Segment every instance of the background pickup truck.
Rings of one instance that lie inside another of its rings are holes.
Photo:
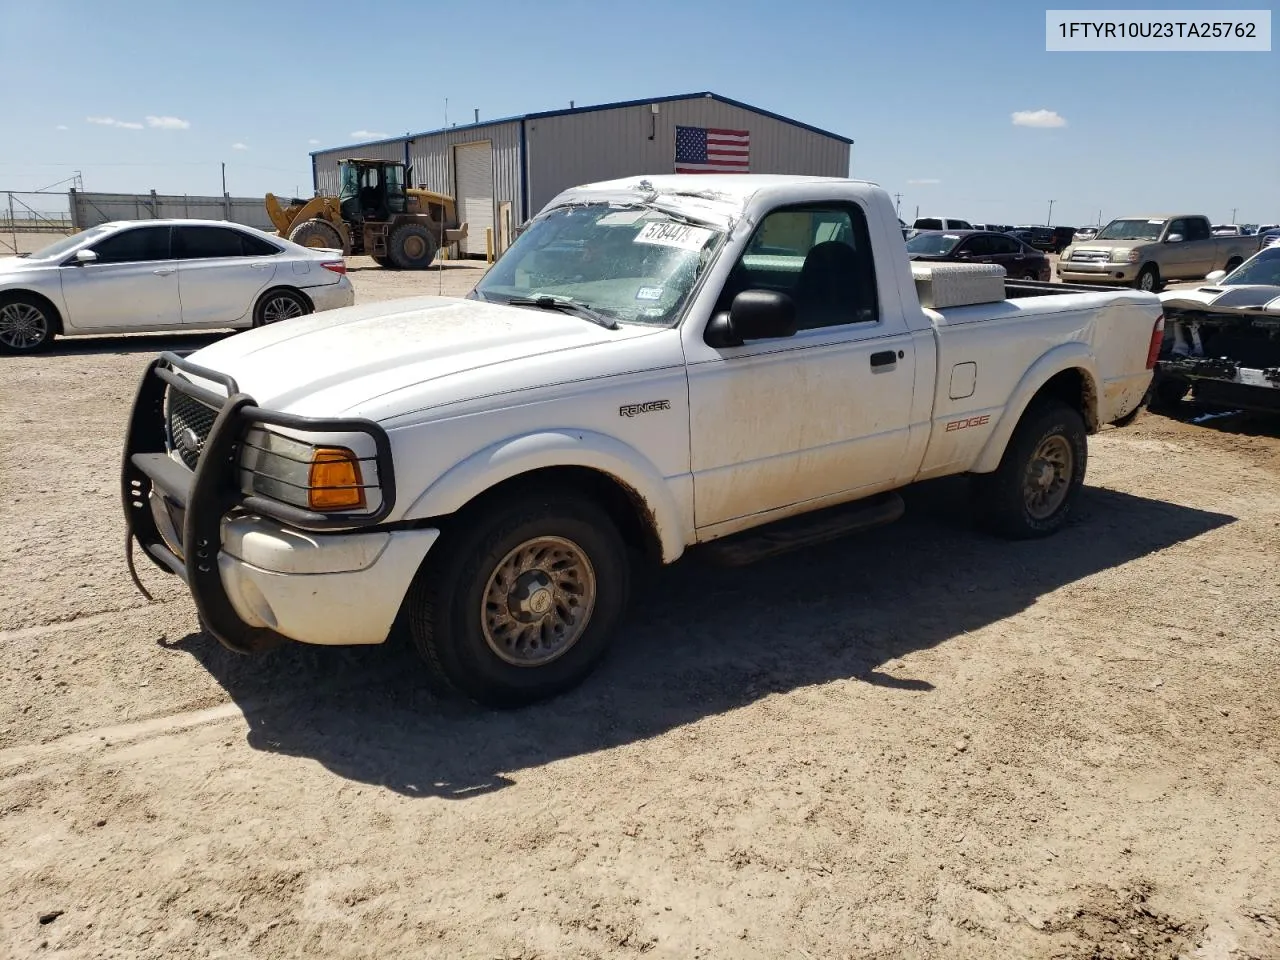
[[[130,537],[158,567],[185,580],[206,629],[235,651],[257,651],[286,639],[317,644],[373,644],[406,627],[436,681],[484,703],[509,706],[551,696],[581,681],[603,656],[623,617],[633,571],[641,564],[673,563],[691,548],[726,564],[741,564],[898,518],[904,508],[897,489],[926,478],[973,473],[976,514],[993,529],[1014,539],[1049,535],[1065,523],[1086,474],[1087,434],[1134,417],[1147,390],[1164,329],[1157,296],[1134,291],[1070,291],[1048,283],[1006,283],[999,266],[909,264],[889,196],[875,185],[842,179],[710,175],[636,178],[570,189],[539,213],[466,299],[424,298],[356,306],[235,335],[189,355],[156,357],[139,387],[125,444],[122,490]]]
[[[1218,269],[1234,270],[1257,248],[1243,236],[1212,236],[1208,218],[1200,215],[1160,215],[1147,217],[1126,217],[1111,221],[1090,240],[1073,244],[1062,251],[1056,273],[1063,282],[1074,283],[1130,285],[1144,291],[1158,291],[1164,282],[1172,280],[1199,279]]]

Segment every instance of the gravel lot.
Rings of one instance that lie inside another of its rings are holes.
[[[1152,415],[1093,439],[1088,489],[1075,523],[1051,542],[1012,545],[972,531],[961,481],[909,490],[907,518],[873,533],[734,572],[682,561],[643,588],[613,657],[581,690],[551,704],[501,715],[431,698],[410,650],[283,648],[256,660],[232,655],[198,632],[193,606],[180,585],[143,563],[154,604],[134,592],[123,565],[117,458],[136,379],[155,351],[215,338],[142,336],[62,342],[44,357],[0,360],[0,760],[0,956],[118,957],[769,958],[1280,958],[1280,590],[1280,439],[1264,424],[1233,417],[1200,426]],[[480,270],[458,262],[421,275],[390,272],[352,260],[359,301],[469,289]]]

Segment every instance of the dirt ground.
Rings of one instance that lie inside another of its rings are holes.
[[[230,654],[202,634],[182,585],[142,563],[154,604],[136,594],[125,571],[117,463],[135,380],[155,351],[214,340],[146,336],[65,342],[39,358],[0,358],[0,928],[0,956],[91,958],[375,957],[520,958],[1177,958],[1252,960],[1280,957],[1280,589],[1280,429],[1237,417],[1198,425],[1153,415],[1092,438],[1088,487],[1074,524],[1051,541],[1014,545],[973,532],[961,480],[909,490],[907,518],[885,529],[739,571],[709,568],[691,559],[659,573],[640,593],[612,658],[583,688],[555,702],[508,714],[433,699],[409,649],[281,649],[256,660]],[[420,275],[352,265],[359,300],[468,288],[478,271],[461,263]]]

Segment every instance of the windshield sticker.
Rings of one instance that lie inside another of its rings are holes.
[[[634,223],[638,220],[647,215],[648,210],[623,210],[610,213],[600,218],[597,222],[600,225],[629,225]]]
[[[694,251],[700,250],[714,232],[709,229],[668,221],[654,221],[647,224],[636,236],[634,242],[672,247]]]
[[[658,286],[645,286],[639,288],[636,294],[636,300],[656,301],[661,299],[663,288]]]

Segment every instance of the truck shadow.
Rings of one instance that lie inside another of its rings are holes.
[[[935,681],[888,665],[905,654],[934,646],[1018,613],[1045,593],[1227,525],[1236,518],[1101,489],[1087,487],[1074,524],[1049,541],[1012,543],[986,537],[971,528],[964,481],[953,478],[906,491],[908,515],[893,526],[735,571],[705,567],[692,558],[656,574],[635,598],[631,617],[606,664],[574,692],[551,702],[511,712],[494,712],[432,697],[409,643],[365,649],[328,649],[289,645],[255,660],[230,654],[207,636],[195,633],[174,644],[199,659],[241,707],[251,728],[247,739],[254,748],[316,760],[341,777],[413,796],[464,798],[513,784],[511,772],[639,741],[772,694],[852,677],[871,687],[887,687],[926,697]]]

